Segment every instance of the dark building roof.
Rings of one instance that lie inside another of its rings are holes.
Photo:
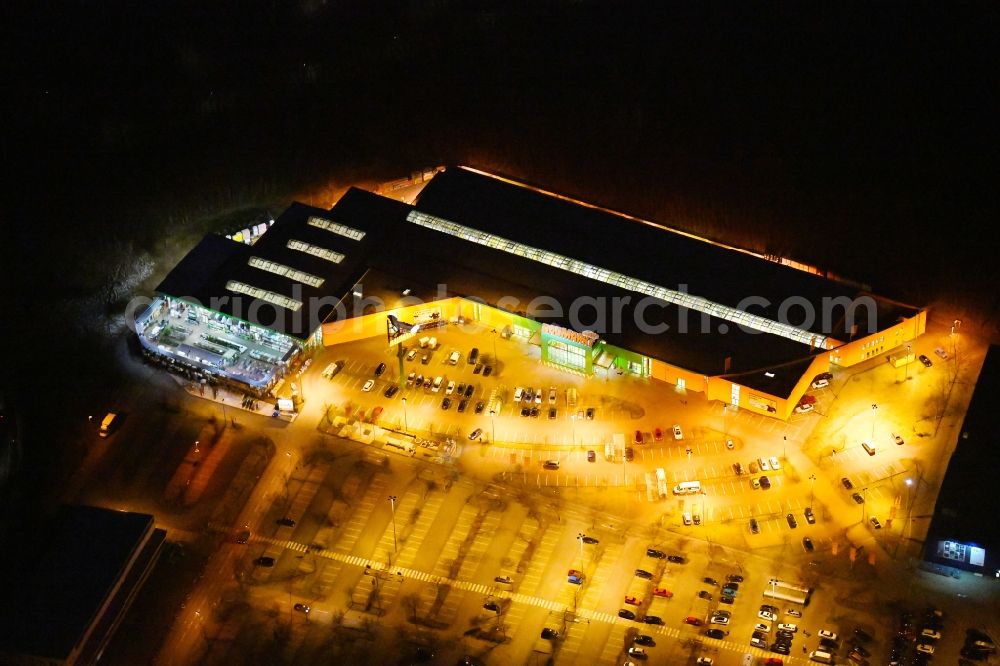
[[[4,573],[12,578],[4,588],[0,645],[4,651],[57,659],[65,659],[78,643],[119,580],[126,572],[128,564],[142,547],[153,527],[152,515],[123,512],[88,506],[68,506],[61,509],[52,524],[39,527],[39,542],[24,550],[23,568]]]
[[[213,297],[227,296],[226,281],[235,280],[304,301],[303,312],[271,322],[265,315],[255,321],[303,340],[323,322],[362,313],[335,311],[339,301],[350,307],[353,287],[367,273],[381,293],[393,293],[386,286],[387,276],[398,276],[398,286],[419,287],[420,293],[442,293],[479,298],[510,311],[530,314],[528,304],[539,297],[547,297],[560,312],[541,311],[532,318],[578,330],[593,330],[609,343],[705,375],[744,374],[749,386],[779,396],[787,396],[797,381],[791,370],[812,356],[808,345],[773,333],[745,330],[730,322],[512,253],[409,222],[406,217],[415,210],[550,252],[554,252],[666,288],[682,290],[732,308],[749,296],[764,297],[771,305],[750,307],[749,312],[778,320],[777,307],[786,298],[804,299],[822,313],[824,299],[862,296],[859,289],[665,229],[460,168],[451,168],[434,176],[413,206],[352,187],[328,212],[298,203],[287,209],[253,247],[216,238],[204,240],[163,282],[157,290],[175,296],[191,296],[209,307]],[[320,288],[299,284],[290,277],[265,272],[246,263],[254,255],[325,279]],[[337,265],[286,247],[292,238],[344,253],[345,259]],[[366,232],[362,241],[348,239],[307,224],[312,215]],[[914,311],[907,306],[880,299],[874,316],[881,328]],[[604,300],[608,314],[604,325],[595,320],[593,307],[576,310],[584,297]],[[840,309],[828,328],[843,340],[850,337]],[[240,317],[231,299],[211,308]],[[780,367],[784,370],[771,378],[757,371]],[[811,330],[819,331],[823,321],[819,316]]]
[[[462,168],[450,168],[436,175],[419,195],[415,207],[424,212],[535,247],[555,252],[671,289],[686,285],[686,291],[721,304],[736,308],[745,297],[766,298],[769,304],[753,306],[750,311],[778,321],[778,307],[793,298],[811,303],[817,313],[823,312],[823,299],[852,298],[863,294],[858,288],[753,256],[651,224],[583,205]],[[826,331],[819,315],[807,330],[847,341],[850,330],[836,310]],[[858,330],[867,333],[864,320]]]
[[[171,271],[155,290],[161,293],[198,303],[213,310],[267,327],[303,340],[331,315],[340,296],[349,291],[354,281],[364,273],[373,242],[372,230],[382,231],[388,214],[395,221],[408,212],[410,207],[393,200],[373,195],[365,203],[365,215],[353,215],[351,197],[337,213],[297,203],[292,204],[253,246],[214,235],[207,236]],[[254,298],[227,290],[228,281],[237,281],[302,302],[302,308],[295,310],[263,301],[253,302]],[[313,286],[291,276],[277,274],[249,265],[253,256],[300,271],[324,280],[319,286]],[[339,217],[345,215],[355,221],[350,225],[366,233],[359,241],[309,224],[311,216],[345,224]],[[342,254],[342,262],[336,263],[287,246],[293,240]]]
[[[525,313],[535,298],[546,297],[535,319],[577,330],[594,330],[608,343],[706,375],[723,374],[727,355],[731,359],[730,372],[743,372],[809,357],[808,346],[772,334],[744,331],[728,322],[694,312],[570,272],[509,253],[499,251],[404,221],[409,209],[398,209],[381,217],[381,224],[374,225],[367,207],[386,200],[364,190],[351,189],[334,207],[330,214],[352,226],[369,229],[373,238],[366,264],[380,274],[374,285],[363,290],[366,295],[385,292],[386,275],[394,275],[398,286],[419,287],[421,293],[436,293],[439,283],[446,294],[478,298],[493,306],[503,298],[508,311]],[[581,296],[605,301],[606,325],[595,321],[595,309],[584,307],[577,313],[574,309]],[[788,395],[798,378],[782,372],[782,380],[769,383],[767,390],[778,396]],[[660,333],[651,328],[666,323],[669,329]],[[620,323],[616,323],[611,313],[620,312]],[[562,314],[549,311],[554,304]],[[686,319],[687,331],[681,328]]]
[[[987,560],[1000,569],[1000,523],[992,518],[1000,512],[1000,497],[993,484],[998,471],[997,433],[1000,433],[1000,384],[1000,347],[993,345],[988,350],[967,412],[964,419],[956,448],[950,459],[939,493],[927,539],[928,549],[933,549],[939,539],[978,544],[987,550]]]

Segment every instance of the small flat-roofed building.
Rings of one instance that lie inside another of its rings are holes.
[[[956,447],[949,459],[925,542],[924,559],[929,562],[961,569],[995,578],[1000,577],[1000,525],[994,518],[1000,510],[1000,496],[993,487],[991,471],[995,472],[997,456],[996,442],[1000,427],[1000,356],[1000,346],[993,345],[988,350],[967,412],[963,421]],[[923,490],[920,478],[915,478],[910,488],[914,497]]]
[[[49,525],[39,525],[37,543],[20,544],[23,552],[20,565],[6,570],[0,609],[0,663],[20,665],[67,665],[96,663],[158,558],[166,532],[155,527],[153,516],[78,505],[62,507]]]

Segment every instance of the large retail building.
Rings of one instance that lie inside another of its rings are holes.
[[[538,345],[541,361],[589,376],[613,369],[705,394],[708,399],[786,419],[817,374],[884,355],[907,353],[906,343],[925,331],[926,311],[875,295],[859,285],[827,277],[812,268],[718,244],[664,226],[593,206],[470,168],[456,167],[435,172],[411,204],[353,187],[330,210],[294,204],[250,242],[207,236],[160,284],[156,301],[136,322],[146,349],[266,394],[313,348],[386,334],[386,314],[414,324],[464,322]]]

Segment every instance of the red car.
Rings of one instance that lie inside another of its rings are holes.
[[[694,626],[698,626],[702,625],[702,621],[700,619],[693,616],[688,616],[682,621],[686,624],[689,624]]]
[[[654,596],[669,598],[673,596],[672,592],[664,588],[656,587],[653,591]]]
[[[817,401],[816,397],[812,395],[805,395],[799,400],[799,404],[815,404]]]
[[[641,430],[636,430],[635,433],[634,440],[636,444],[642,444],[643,442],[643,436]]]
[[[655,441],[661,441],[662,439],[662,435],[663,435],[662,431],[658,426],[654,431],[654,437]]]
[[[633,596],[624,596],[624,603],[627,604],[637,606],[641,606],[641,600],[640,600]]]

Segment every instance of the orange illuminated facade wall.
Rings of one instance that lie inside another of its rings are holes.
[[[904,319],[892,326],[867,336],[835,346],[827,355],[830,363],[843,367],[849,367],[901,348],[924,333],[926,329],[926,322],[927,310],[921,310],[914,316]]]

